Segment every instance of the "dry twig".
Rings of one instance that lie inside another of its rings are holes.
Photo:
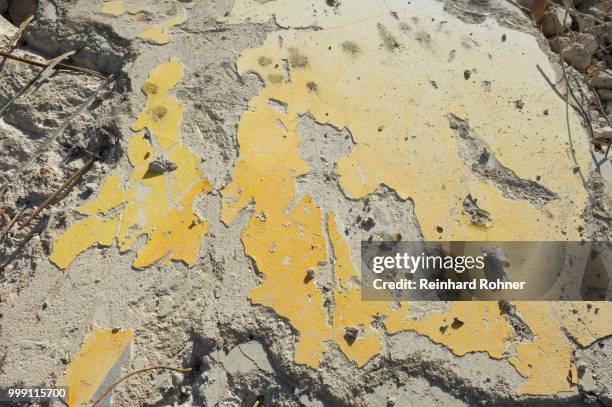
[[[30,22],[34,20],[34,14],[32,14],[20,24],[18,30],[9,41],[8,45],[7,46],[7,50],[10,52],[17,44],[23,33],[27,27],[30,23]]]
[[[6,111],[16,100],[27,92],[36,82],[43,81],[48,77],[53,69],[58,65],[60,61],[75,53],[75,51],[70,51],[55,58],[49,61],[45,68],[40,72],[32,79],[11,98],[0,110],[0,117],[2,117]]]
[[[79,178],[87,171],[88,171],[94,162],[96,158],[91,158],[74,174],[57,190],[39,206],[39,208],[31,215],[19,226],[18,230],[21,230],[27,226],[45,209],[49,206],[55,198],[72,185]]]
[[[101,79],[105,79],[107,77],[93,70],[89,69],[66,64],[60,63],[53,68],[55,69],[82,73],[97,77]],[[17,61],[40,67],[46,67],[47,63],[37,61],[27,58],[18,56],[4,51],[0,51],[0,56]]]
[[[578,108],[580,112],[588,126],[590,139],[592,142],[594,138],[594,130],[589,116],[584,109],[582,105],[577,98],[570,84],[568,75],[566,71],[564,58],[563,57],[563,49],[559,49],[559,59],[562,72],[566,86],[566,93],[572,96],[573,101],[574,100],[576,108]],[[555,23],[556,37],[557,42],[559,43],[559,38],[560,36],[556,19],[553,19],[554,23]],[[569,98],[566,98],[566,103],[569,103]]]
[[[2,239],[5,235],[9,233],[12,227],[23,213],[27,207],[27,203],[21,206],[21,207],[17,212],[14,217],[10,220],[6,227],[0,232],[0,239]]]
[[[153,366],[137,370],[125,375],[105,389],[99,397],[92,403],[91,407],[96,407],[115,387],[132,376],[149,371],[154,370],[168,370],[178,372],[184,372],[182,373],[190,372],[194,369],[190,368],[179,368],[162,365]]]

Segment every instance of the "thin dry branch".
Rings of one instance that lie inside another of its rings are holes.
[[[9,233],[12,227],[27,208],[27,204],[23,204],[20,208],[15,215],[9,222],[6,226],[0,233],[0,240],[7,234]]]
[[[32,14],[20,24],[18,30],[9,41],[9,42],[6,49],[10,52],[17,44],[23,33],[27,27],[30,23],[30,22],[34,20],[34,14]]]
[[[90,69],[61,63],[58,63],[54,69],[61,70],[76,72],[82,73],[97,77],[101,79],[106,79],[106,77],[98,72]],[[46,67],[47,63],[37,61],[27,58],[18,56],[4,51],[0,51],[0,56],[17,61],[40,67]]]
[[[18,98],[27,93],[30,88],[36,83],[40,81],[44,81],[50,74],[54,68],[58,65],[60,61],[75,53],[75,51],[70,51],[55,58],[49,61],[45,68],[40,72],[23,87],[12,97],[9,100],[0,110],[0,117],[2,117],[7,110]]]
[[[194,369],[190,368],[179,368],[162,365],[153,366],[137,370],[125,375],[105,389],[96,400],[92,403],[91,407],[96,407],[114,388],[124,381],[133,376],[142,373],[153,370],[168,370],[177,372],[181,372],[185,373],[190,372]]]
[[[91,158],[74,174],[65,182],[60,187],[40,205],[38,209],[31,215],[19,226],[18,230],[21,230],[27,226],[45,209],[50,206],[54,199],[73,184],[79,178],[86,172],[90,169],[94,162],[96,158]]]
[[[562,71],[563,76],[566,86],[566,90],[568,94],[572,96],[576,106],[580,111],[584,119],[588,126],[590,139],[592,142],[594,138],[594,130],[589,116],[586,112],[581,104],[575,95],[571,86],[565,66],[565,62],[563,56],[563,52],[564,50],[560,48],[559,51],[559,60]],[[556,36],[557,43],[560,43],[559,39],[560,37],[558,26],[556,19],[553,19],[555,24]],[[569,103],[569,99],[567,98],[565,103]]]

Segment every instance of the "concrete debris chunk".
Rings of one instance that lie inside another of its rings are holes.
[[[604,40],[607,44],[612,44],[612,24],[609,23],[605,25],[602,30],[603,31],[603,35],[602,36]]]
[[[38,0],[20,0],[18,1],[11,1],[9,5],[8,11],[13,23],[18,26],[31,15],[35,13],[37,9],[38,5]]]
[[[350,326],[345,328],[345,337],[349,340],[353,341],[357,338],[359,331],[357,327]]]
[[[161,156],[152,160],[149,164],[149,170],[153,172],[162,173],[171,172],[177,169],[177,165],[173,162]]]
[[[0,40],[3,44],[8,43],[8,42],[11,38],[17,32],[17,28],[13,25],[7,20],[1,16],[0,17]],[[0,9],[1,7],[1,2],[4,0],[0,0]]]
[[[607,128],[599,129],[595,129],[593,134],[595,140],[612,140],[612,129],[608,127]]]
[[[580,12],[591,15],[601,21],[606,19],[606,15],[608,14],[610,9],[610,5],[608,1],[596,0],[584,0],[579,3],[577,8]]]
[[[612,101],[612,90],[604,89],[599,89],[597,92],[599,96],[602,101]]]
[[[567,37],[554,38],[550,43],[551,48],[554,52],[559,53],[561,52],[564,60],[570,65],[579,70],[584,71],[591,63],[593,54],[594,54],[598,47],[597,42],[592,34],[578,33],[574,39]]]
[[[476,226],[486,227],[490,227],[493,222],[489,212],[485,210],[480,208],[477,203],[477,199],[473,198],[471,194],[468,194],[463,203],[464,210],[469,215],[470,223]]]
[[[612,406],[612,325],[612,303],[599,300],[607,285],[607,253],[588,256],[591,246],[605,246],[612,223],[612,184],[605,176],[612,163],[604,158],[612,131],[604,112],[612,110],[612,48],[605,45],[601,20],[579,14],[571,2],[585,4],[584,10],[605,10],[612,0],[568,0],[570,19],[561,0],[444,0],[439,2],[318,0],[147,1],[143,0],[0,0],[0,44],[14,59],[0,57],[0,108],[41,72],[45,62],[76,49],[65,65],[102,72],[110,79],[58,70],[17,99],[0,120],[0,383],[69,385],[65,405],[254,406],[428,406],[597,404]],[[554,289],[592,301],[495,301],[495,290],[546,268],[551,275],[575,263],[579,276],[556,275]],[[587,241],[580,248],[564,250],[565,260],[502,242]],[[380,261],[395,260],[380,282],[401,282],[372,299],[365,286],[381,287],[360,271]],[[451,296],[443,283],[471,281],[492,289],[484,296]],[[9,8],[39,4],[14,47],[7,46],[18,29]],[[547,42],[555,40],[559,53],[551,53]],[[515,6],[531,3],[532,15]],[[591,88],[604,96],[601,106]],[[382,254],[370,262],[363,254]],[[564,64],[562,57],[586,73]]]
[[[570,28],[572,22],[570,14],[563,8],[556,5],[552,5],[547,8],[542,17],[542,31],[544,35],[549,36],[557,35],[557,29],[560,35],[564,33]]]
[[[612,88],[612,70],[608,69],[609,70],[601,71],[597,72],[594,76],[590,78],[589,83],[592,86],[596,88]]]

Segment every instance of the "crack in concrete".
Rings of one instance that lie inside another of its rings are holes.
[[[559,199],[559,195],[546,187],[534,181],[523,179],[517,176],[515,172],[501,163],[497,158],[495,153],[482,138],[477,135],[469,125],[467,121],[453,114],[448,114],[449,127],[455,131],[459,148],[459,154],[472,171],[491,183],[507,198],[514,199],[526,200],[539,207],[553,200]]]

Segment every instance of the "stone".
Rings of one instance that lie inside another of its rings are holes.
[[[597,72],[594,76],[589,79],[589,84],[595,88],[608,88],[608,89],[612,88],[612,70],[606,70]]]
[[[358,328],[354,327],[350,326],[352,327],[346,327],[345,330],[345,336],[347,339],[354,340],[357,338],[358,334],[359,333]]]
[[[0,16],[0,40],[3,44],[7,43],[17,30],[18,29],[7,20]],[[0,7],[1,5],[2,0],[0,0]]]
[[[578,33],[576,38],[576,42],[583,46],[587,52],[592,54],[596,52],[599,46],[596,39],[594,35],[586,33]]]
[[[91,191],[91,192],[95,191],[98,185],[94,182],[89,182],[84,185],[83,189],[87,191]]]
[[[542,33],[549,37],[557,34],[557,29],[560,35],[564,33],[568,30],[572,23],[570,14],[564,9],[556,5],[552,5],[547,8],[542,17],[541,24]]]
[[[610,1],[594,0],[583,0],[577,7],[578,11],[585,14],[589,14],[601,21],[605,21],[607,13],[610,8]]]
[[[10,17],[13,23],[17,26],[19,25],[31,15],[35,13],[38,7],[38,0],[19,0],[17,1],[11,1],[8,9]]]
[[[177,169],[177,165],[173,162],[163,157],[157,157],[149,163],[149,170],[153,172],[164,173],[173,171]]]
[[[612,140],[612,129],[609,127],[605,128],[594,129],[593,136],[595,140]]]
[[[605,31],[602,36],[606,44],[612,44],[612,25],[607,23],[604,29]]]
[[[47,58],[75,48],[80,51],[70,63],[118,74],[116,81],[73,120],[56,144],[51,142],[56,128],[104,81],[59,70],[0,119],[0,186],[42,146],[49,147],[26,177],[20,177],[0,200],[10,216],[32,196],[26,216],[90,158],[79,149],[66,158],[68,144],[83,146],[104,158],[37,219],[41,231],[20,252],[0,278],[0,337],[1,383],[57,383],[91,331],[108,329],[100,348],[134,327],[134,347],[105,376],[110,381],[135,370],[158,364],[193,369],[189,372],[152,371],[131,379],[113,392],[114,403],[136,405],[344,405],[446,406],[579,403],[587,391],[606,396],[611,390],[591,380],[593,372],[604,381],[609,360],[593,352],[586,355],[584,392],[566,378],[578,351],[589,347],[574,338],[608,337],[610,310],[594,302],[592,310],[573,316],[570,303],[517,303],[514,311],[502,313],[499,304],[457,301],[377,302],[360,300],[360,242],[372,238],[394,249],[396,241],[430,239],[552,240],[565,239],[604,240],[606,208],[599,204],[599,178],[591,178],[591,144],[580,116],[553,92],[537,67],[555,82],[559,58],[538,46],[545,37],[504,0],[444,2],[415,3],[372,0],[327,6],[325,1],[224,0],[192,3],[120,1],[127,8],[145,5],[146,11],[115,16],[102,12],[111,1],[42,1],[17,53],[37,51]],[[6,99],[41,70],[8,60],[1,71],[0,99]],[[158,47],[136,38],[139,31],[164,24],[172,15],[186,15],[186,24],[164,30],[171,41]],[[496,223],[489,229],[476,228],[461,206],[469,192],[474,199],[468,206],[478,224],[485,222],[488,210]],[[46,188],[35,175],[44,163],[58,170],[56,183]],[[181,168],[171,173],[145,172],[159,155]],[[65,241],[71,263],[61,271],[48,258],[56,252]],[[0,242],[0,267],[22,242],[12,237]],[[381,40],[378,23],[403,42],[390,53]],[[86,377],[101,370],[84,368],[73,383],[104,389]],[[308,66],[292,67],[290,47],[309,61]],[[465,124],[449,130],[451,112],[462,117]],[[473,12],[488,14],[484,24],[474,24]],[[580,165],[587,183],[570,170]],[[304,86],[310,81],[317,84],[318,93]],[[569,117],[572,146],[566,145]],[[460,80],[466,68],[472,73],[469,80]]]
[[[477,200],[470,195],[469,193],[463,202],[463,207],[470,220],[470,223],[476,226],[489,227],[492,223],[492,219],[490,213],[485,210],[480,208],[477,203]]]
[[[599,89],[598,92],[599,96],[602,101],[612,101],[612,90],[604,89]]]
[[[557,53],[562,52],[563,60],[578,70],[583,71],[591,64],[593,54],[597,49],[597,43],[592,35],[583,33],[579,33],[575,39],[564,37],[555,38],[550,41],[550,45],[552,50]]]

